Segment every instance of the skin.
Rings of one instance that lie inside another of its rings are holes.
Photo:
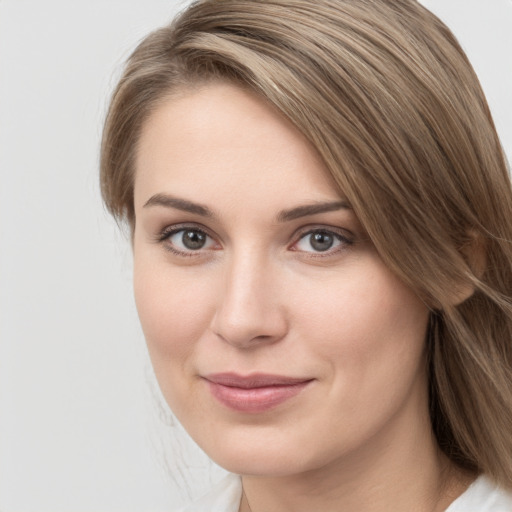
[[[465,486],[437,449],[431,433],[428,411],[425,341],[429,309],[385,266],[342,193],[336,187],[314,149],[290,123],[260,99],[232,85],[217,82],[174,95],[162,102],[143,126],[136,162],[134,254],[134,284],[137,307],[155,372],[165,398],[190,435],[220,465],[243,476],[244,490],[253,512],[312,511],[443,511]],[[248,375],[259,372],[312,379],[298,395],[271,409],[257,414],[234,411],[214,398],[203,376],[220,371]],[[338,204],[331,210],[283,220],[283,210],[321,203]],[[203,247],[193,250],[183,244],[183,229],[206,233]],[[312,232],[331,232],[333,246],[321,252],[312,243]],[[200,208],[190,212],[189,202],[210,210],[209,217]],[[245,496],[240,511],[249,510]]]

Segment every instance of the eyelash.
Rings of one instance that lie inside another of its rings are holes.
[[[330,227],[328,228],[319,226],[315,227],[305,228],[294,236],[294,241],[288,250],[305,253],[312,258],[323,258],[335,255],[353,245],[354,241],[352,238],[340,230]],[[189,231],[206,237],[213,241],[215,239],[204,228],[191,224],[169,226],[162,231],[157,238],[157,242],[164,244],[165,249],[174,254],[183,257],[196,257],[204,255],[202,248],[195,250],[191,249],[184,251],[177,248],[169,242],[170,238],[179,233]],[[300,251],[294,247],[307,237],[315,234],[320,234],[330,236],[339,243],[333,249],[329,248],[324,251]]]
[[[177,248],[170,243],[168,243],[171,237],[181,232],[194,232],[205,236],[212,240],[214,239],[204,228],[191,224],[186,224],[184,225],[180,225],[170,226],[164,229],[157,238],[157,242],[164,244],[165,249],[174,254],[183,257],[196,257],[201,255],[201,250],[194,251],[194,250],[183,251]]]
[[[336,255],[345,250],[354,243],[353,239],[339,229],[317,226],[319,227],[314,227],[306,228],[298,233],[294,238],[296,241],[291,245],[291,250],[306,254],[311,258],[325,258]],[[324,251],[302,251],[293,248],[296,246],[307,237],[316,234],[326,235],[334,238],[334,243],[338,242],[340,243],[333,248],[330,247]]]

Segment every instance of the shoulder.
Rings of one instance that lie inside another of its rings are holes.
[[[512,512],[512,492],[500,488],[487,477],[482,475],[476,479],[462,495],[450,505],[446,512]]]
[[[238,512],[242,493],[241,479],[238,475],[228,474],[219,483],[214,486],[210,492],[198,500],[187,506],[177,512]]]
[[[496,486],[491,480],[484,476],[479,476],[463,494],[450,505],[446,512],[512,512],[512,492],[504,490]],[[241,481],[238,475],[229,474],[225,477],[207,494],[193,503],[179,510],[178,512],[238,512],[242,492]]]

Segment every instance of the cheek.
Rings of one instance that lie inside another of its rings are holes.
[[[315,339],[316,347],[312,347],[330,366],[333,378],[340,387],[350,385],[360,397],[381,385],[390,390],[389,384],[401,380],[413,380],[423,359],[428,315],[428,310],[423,303],[376,259],[372,259],[363,265],[364,273],[354,271],[342,279],[332,280],[332,286],[327,282],[321,289],[321,294],[309,292],[303,318],[306,339]]]
[[[147,263],[136,258],[134,264],[134,290],[137,309],[148,347],[149,352],[158,378],[160,367],[183,365],[193,352],[197,342],[208,327],[213,303],[212,287],[202,278],[192,278],[181,272],[173,272],[171,266]]]
[[[373,263],[365,265],[362,273],[355,272],[336,280],[336,286],[324,283],[321,294],[309,294],[302,319],[303,335],[299,338],[308,340],[309,360],[323,361],[322,372],[326,400],[315,402],[313,417],[319,418],[318,422],[312,421],[309,435],[313,435],[320,425],[328,430],[327,439],[336,438],[340,451],[360,445],[398,417],[406,409],[410,419],[422,414],[427,402],[427,376],[425,372],[425,338],[428,320],[428,310],[415,295],[382,266]],[[323,445],[322,454],[329,458],[333,449],[332,442]]]

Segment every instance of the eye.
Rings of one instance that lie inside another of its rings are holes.
[[[293,250],[312,253],[331,253],[343,248],[344,247],[352,244],[352,241],[348,238],[336,232],[324,229],[315,229],[303,234],[297,242],[293,245]]]
[[[186,227],[182,228],[176,228],[164,231],[160,240],[166,243],[168,249],[175,253],[182,255],[191,255],[191,253],[209,249],[216,247],[216,242],[206,233],[202,230],[194,227]]]

